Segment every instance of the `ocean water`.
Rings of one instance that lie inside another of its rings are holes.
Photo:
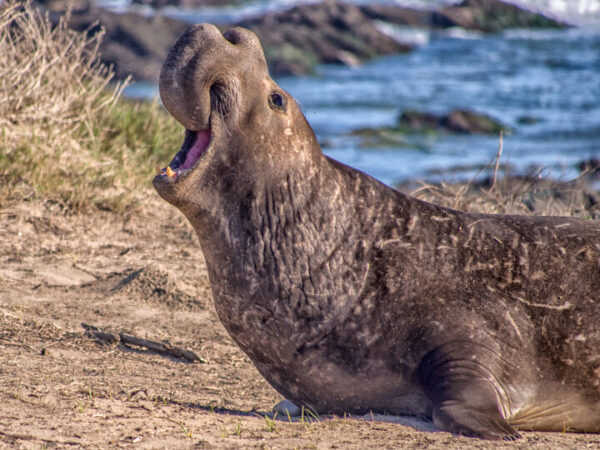
[[[442,114],[457,108],[468,109],[487,114],[498,119],[513,131],[503,137],[503,157],[515,173],[526,173],[544,167],[542,174],[567,179],[577,175],[577,164],[583,160],[600,156],[600,25],[590,24],[600,5],[600,1],[521,0],[533,8],[551,8],[564,20],[579,15],[588,16],[585,26],[564,30],[511,30],[494,35],[454,30],[439,32],[397,28],[387,30],[402,38],[419,44],[411,53],[380,58],[358,67],[320,66],[315,76],[282,77],[275,80],[298,100],[328,155],[362,170],[389,184],[415,179],[430,181],[468,179],[493,160],[499,148],[499,136],[430,134],[407,136],[383,146],[352,134],[356,129],[394,125],[402,110],[413,109]],[[210,20],[215,9],[198,11],[173,10],[169,12],[193,22]],[[125,94],[136,97],[157,96],[156,86],[135,83]],[[254,7],[262,10],[281,6],[281,2],[255,2]],[[246,8],[219,10],[224,14],[247,14]],[[418,4],[432,3],[422,0]]]
[[[382,147],[365,145],[364,140],[350,134],[355,129],[393,125],[402,109],[415,109],[443,114],[455,108],[471,109],[495,117],[513,130],[503,138],[503,156],[521,174],[544,165],[547,175],[568,178],[576,175],[576,164],[583,159],[600,156],[600,33],[571,29],[560,31],[535,31],[515,30],[492,36],[468,33],[432,35],[428,43],[411,53],[378,59],[357,69],[321,67],[317,77],[291,77],[278,80],[282,86],[298,98],[327,153],[339,160],[360,168],[387,183],[392,183],[415,177],[437,181],[440,171],[445,170],[460,178],[473,176],[479,167],[490,162],[499,148],[499,136],[451,135],[414,135],[395,146]]]

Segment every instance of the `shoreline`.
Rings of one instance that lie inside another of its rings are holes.
[[[409,52],[415,47],[403,39],[401,32],[392,34],[377,23],[384,23],[388,26],[416,27],[428,30],[442,30],[455,27],[492,33],[511,28],[564,28],[568,25],[499,0],[465,0],[457,5],[437,7],[433,10],[422,10],[400,6],[378,5],[357,5],[336,0],[328,0],[320,3],[301,3],[280,11],[263,13],[248,18],[237,18],[231,23],[218,25],[223,29],[233,26],[243,26],[255,32],[262,41],[271,71],[276,75],[295,75],[311,73],[316,65],[326,63],[354,66],[379,56]],[[79,0],[65,4],[63,0],[37,1],[37,6],[52,12],[51,17],[54,24],[66,10],[67,4],[72,8],[70,26],[77,31],[99,32],[97,24],[105,28],[106,32],[100,51],[103,63],[114,65],[117,78],[124,79],[130,74],[138,81],[157,81],[162,59],[168,48],[190,23],[159,13],[149,16],[132,11],[115,13],[88,0]]]

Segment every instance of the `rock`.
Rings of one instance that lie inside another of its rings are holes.
[[[325,63],[354,65],[380,55],[405,52],[411,50],[410,46],[397,41],[380,30],[374,21],[359,6],[332,1],[327,1],[317,4],[305,4],[296,6],[291,9],[241,21],[237,25],[248,28],[255,32],[261,40],[272,71],[277,74],[285,73],[298,74],[310,72],[315,64]]]
[[[235,5],[244,3],[244,0],[132,0],[133,4],[147,5],[153,7],[151,8],[160,9],[169,6],[184,8],[198,8],[210,6],[213,7]]]
[[[411,131],[441,130],[454,133],[475,134],[496,134],[503,130],[508,132],[508,128],[496,120],[484,114],[466,110],[461,110],[457,109],[452,111],[447,115],[439,116],[432,114],[409,110],[403,112],[398,120],[400,126]]]
[[[113,65],[116,77],[122,80],[131,74],[135,80],[157,82],[161,66],[167,52],[171,45],[188,26],[187,23],[173,19],[157,14],[152,17],[148,17],[132,12],[117,14],[88,1],[69,2],[72,7],[69,26],[78,31],[86,31],[91,34],[99,33],[104,27],[105,33],[100,46],[101,59],[104,63]],[[65,2],[55,0],[44,2],[52,13],[51,19],[55,24],[65,11]]]
[[[399,125],[412,131],[420,131],[433,130],[441,127],[441,117],[430,113],[421,112],[413,110],[404,110],[398,120]]]
[[[456,133],[477,134],[497,134],[504,130],[507,131],[507,128],[502,125],[501,123],[486,115],[464,110],[454,110],[448,116],[440,118],[442,127]]]
[[[481,31],[498,31],[506,28],[517,27],[558,27],[564,25],[542,15],[530,12],[517,6],[506,3],[500,0],[465,0],[460,4],[438,9],[437,11],[410,8],[387,4],[360,5],[359,9],[370,19],[388,22],[402,26],[444,28],[458,26]],[[168,6],[191,8],[197,8],[211,6],[237,5],[247,3],[243,0],[133,0],[133,4],[143,4],[158,9]]]
[[[323,63],[343,64],[353,66],[379,55],[409,51],[412,47],[398,42],[379,29],[374,21],[358,7],[330,0],[323,3],[299,5],[288,10],[266,14],[260,17],[245,20],[231,26],[237,25],[249,28],[256,32],[262,40],[272,74],[304,74],[312,71],[315,65]],[[62,0],[39,0],[38,2],[54,12],[55,19],[64,12],[69,4],[73,7],[70,26],[79,31],[90,29],[90,33],[97,33],[103,26],[106,30],[100,49],[102,61],[114,66],[116,77],[122,79],[131,73],[136,80],[156,82],[166,51],[189,24],[185,22],[165,17],[158,13],[151,18],[132,12],[117,14],[100,7],[89,1],[66,2]],[[191,0],[176,2],[169,0],[137,0],[156,7],[172,4],[193,7],[201,3]],[[222,25],[225,29],[231,25]]]
[[[484,32],[495,32],[509,28],[553,28],[564,27],[565,25],[543,15],[534,13],[514,5],[506,3],[500,0],[464,0],[462,3],[433,10],[420,10],[390,5],[365,5],[361,7],[362,11],[372,19],[384,21],[403,26],[434,28],[441,28],[460,27],[471,30],[476,30]]]
[[[497,32],[509,28],[558,28],[567,26],[543,15],[531,12],[517,6],[506,3],[500,0],[465,0],[458,5],[441,8],[433,13],[431,20],[432,26],[441,28],[458,27],[485,32]]]
[[[371,19],[387,22],[402,26],[419,27],[430,27],[432,22],[432,17],[433,11],[415,9],[402,7],[394,5],[376,4],[374,5],[364,5],[360,7],[362,12]]]
[[[432,28],[445,28],[457,26],[479,31],[495,31],[512,27],[560,27],[559,23],[545,17],[497,0],[465,0],[460,5],[443,8],[436,11],[428,11],[389,5],[365,5],[359,6],[331,0],[320,3],[299,5],[287,10],[241,21],[237,25],[252,29],[261,39],[271,69],[274,74],[303,74],[311,71],[315,64],[326,63],[355,65],[377,56],[411,51],[411,46],[397,41],[383,32],[377,25],[377,20],[405,26]]]
[[[383,127],[379,128],[363,128],[352,131],[350,135],[360,137],[360,147],[363,148],[373,149],[378,148],[411,148],[420,147],[419,144],[408,138],[406,131],[398,127]]]
[[[390,5],[356,5],[330,0],[314,4],[301,4],[284,11],[269,13],[234,24],[252,29],[261,39],[272,75],[310,73],[317,64],[341,64],[354,66],[377,56],[410,51],[412,47],[395,39],[384,32],[378,21],[408,26],[431,28],[443,28],[455,26],[484,31],[495,31],[508,27],[561,26],[554,21],[497,0],[466,0],[458,6],[452,6],[433,11],[427,11]],[[160,14],[149,17],[132,12],[117,14],[98,6],[89,0],[37,0],[37,4],[53,12],[53,22],[70,6],[72,10],[70,25],[76,30],[96,33],[103,27],[107,30],[100,47],[101,61],[113,65],[117,78],[122,79],[131,74],[135,80],[156,82],[162,62],[168,49],[189,24]],[[245,0],[145,0],[134,0],[134,3],[149,5],[158,9],[165,6],[198,7],[210,5],[239,4]]]
[[[540,122],[540,119],[536,117],[525,115],[524,116],[520,116],[517,120],[517,124],[518,123],[522,125],[532,125],[536,124]]]
[[[350,134],[361,138],[361,146],[367,148],[406,147],[418,147],[422,145],[409,135],[416,133],[434,133],[438,132],[460,134],[498,134],[502,131],[509,133],[510,129],[498,121],[484,114],[471,111],[456,109],[445,115],[440,115],[412,110],[404,110],[399,118],[396,127],[366,128],[354,130]]]

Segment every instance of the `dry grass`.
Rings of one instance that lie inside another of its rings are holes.
[[[91,205],[118,209],[130,204],[135,196],[136,183],[148,175],[159,146],[167,143],[174,146],[173,137],[178,135],[174,124],[157,104],[141,104],[118,100],[125,83],[111,84],[114,72],[99,61],[98,48],[102,34],[92,36],[67,29],[68,14],[54,28],[48,18],[26,2],[7,1],[0,8],[0,157],[0,205],[32,196],[39,196],[59,201],[72,211],[79,211]]]
[[[487,168],[494,168],[492,176],[481,180],[479,176],[483,170],[468,182],[434,185],[423,183],[421,187],[411,193],[415,197],[454,209],[478,213],[573,216],[588,219],[600,219],[600,195],[586,184],[586,173],[577,179],[568,182],[556,180],[545,176],[543,167],[536,169],[525,176],[512,176],[509,172],[509,163],[501,164],[504,137],[500,136],[498,152]]]
[[[89,171],[100,172],[101,161],[91,162],[84,148],[93,140],[93,122],[117,100],[122,85],[117,85],[110,94],[105,93],[113,73],[99,62],[97,53],[100,36],[90,38],[67,29],[64,19],[53,29],[48,18],[27,3],[11,2],[6,3],[0,17],[0,126],[3,130],[0,142],[2,149],[1,158],[2,196],[4,200],[14,195],[16,189],[22,189],[26,186],[36,191],[60,190],[59,196],[76,205],[80,203],[81,181],[77,179],[82,167]],[[67,178],[73,179],[74,183],[64,183]]]

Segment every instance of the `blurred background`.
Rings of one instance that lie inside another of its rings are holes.
[[[503,166],[513,175],[535,174],[560,179],[573,179],[585,168],[597,168],[600,155],[600,0],[468,0],[460,2],[447,0],[349,1],[140,0],[38,1],[57,15],[72,6],[72,27],[94,31],[98,19],[107,32],[101,48],[102,58],[113,65],[119,78],[132,74],[134,82],[124,92],[131,98],[151,98],[157,95],[157,76],[166,51],[189,23],[212,22],[223,28],[238,24],[252,29],[261,37],[273,78],[298,100],[328,155],[358,168],[392,186],[416,179],[430,182],[467,180],[479,173],[490,173],[503,134]]]

